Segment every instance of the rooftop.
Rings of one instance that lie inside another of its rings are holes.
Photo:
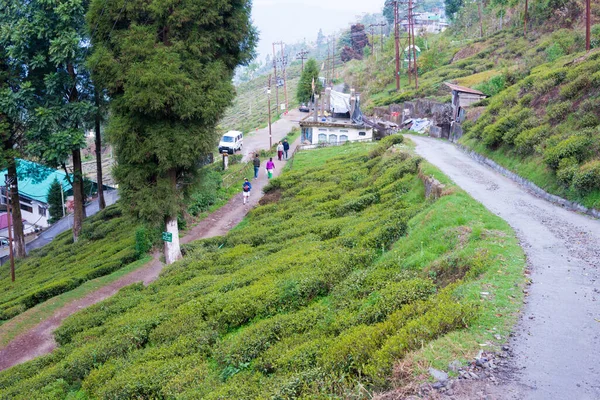
[[[447,82],[443,83],[452,90],[455,91],[479,95],[487,97],[484,93],[478,90],[473,89],[466,87],[453,84]]]
[[[64,191],[71,190],[71,186],[66,179],[66,175],[63,171],[55,170],[34,162],[21,159],[17,159],[17,174],[19,194],[28,198],[42,202],[47,203],[47,197],[50,186],[55,179],[62,183]],[[7,174],[7,169],[0,172],[0,178]]]

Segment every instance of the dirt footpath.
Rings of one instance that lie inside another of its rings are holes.
[[[600,400],[600,221],[567,210],[536,197],[514,182],[474,160],[450,143],[430,138],[408,136],[417,144],[416,152],[441,170],[462,188],[491,211],[507,221],[516,232],[527,255],[532,283],[529,288],[520,321],[509,344],[512,350],[510,379],[473,398],[520,400],[524,399],[545,400],[555,399]]]

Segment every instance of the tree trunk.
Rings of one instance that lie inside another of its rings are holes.
[[[16,165],[13,159],[13,162],[9,163],[7,174],[14,179],[14,183],[11,196],[12,224],[14,235],[14,249],[16,258],[21,258],[26,257],[25,241],[24,234],[24,228],[22,218],[20,203],[20,198],[18,190],[18,186]]]
[[[75,242],[77,241],[81,231],[84,217],[83,190],[83,184],[82,186],[83,179],[81,165],[81,153],[79,149],[72,151],[73,165],[73,181],[72,185],[73,189],[74,206],[73,225],[73,237]]]
[[[172,234],[172,242],[165,241],[164,249],[165,257],[165,261],[167,265],[171,264],[180,259],[182,256],[180,248],[177,215],[171,215],[164,218],[166,227],[165,231]],[[175,193],[177,189],[176,186],[177,182],[176,169],[169,170],[169,178],[171,182],[173,192]]]
[[[96,159],[97,179],[98,193],[99,209],[101,210],[106,207],[105,199],[104,198],[102,168],[102,151],[101,147],[102,143],[101,139],[100,120],[100,112],[99,108],[100,106],[99,95],[96,89],[95,92],[95,100],[96,106],[98,110],[95,117],[95,143]]]

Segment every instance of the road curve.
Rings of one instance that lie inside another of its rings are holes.
[[[600,221],[569,211],[535,196],[511,180],[474,160],[450,143],[436,139],[407,135],[416,145],[416,152],[442,171],[458,185],[491,211],[507,221],[515,230],[526,253],[531,274],[532,284],[511,344],[514,353],[513,380],[502,385],[493,393],[500,399],[525,399],[538,400],[561,399],[600,400]]]

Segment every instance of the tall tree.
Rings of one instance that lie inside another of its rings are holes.
[[[316,60],[311,58],[306,63],[298,84],[296,96],[298,101],[301,103],[306,103],[313,100],[312,98],[313,92],[312,85],[314,81],[315,86],[314,93],[320,93],[323,89],[321,83],[318,78],[319,78],[319,69]]]
[[[89,76],[84,66],[86,52],[87,34],[85,20],[86,0],[4,0],[7,12],[4,20],[11,29],[7,31],[5,39],[9,42],[10,57],[24,69],[23,79],[31,81],[35,78],[38,90],[37,104],[28,110],[28,114],[32,121],[27,133],[27,151],[50,166],[66,168],[69,158],[72,158],[73,166],[72,182],[74,197],[74,213],[73,232],[74,240],[78,239],[84,216],[84,196],[80,149],[85,146],[84,127],[93,118],[94,108],[91,96],[92,91]]]
[[[183,0],[179,2],[160,0],[132,0],[124,2],[107,2],[103,0],[92,0],[88,17],[89,25],[98,27],[93,34],[94,53],[91,61],[98,66],[93,71],[112,98],[110,119],[107,130],[108,138],[114,146],[117,162],[114,172],[125,210],[133,217],[164,227],[172,236],[172,242],[165,242],[165,259],[168,264],[180,258],[177,217],[190,179],[195,175],[201,156],[214,150],[218,137],[215,126],[234,97],[232,82],[233,72],[236,66],[248,63],[252,58],[257,35],[251,23],[251,0]]]
[[[27,110],[33,103],[34,93],[31,83],[23,81],[26,71],[20,63],[12,61],[7,48],[10,43],[4,30],[8,25],[5,13],[0,13],[0,51],[0,138],[2,142],[0,149],[0,166],[7,169],[7,175],[13,183],[10,198],[12,218],[12,223],[15,257],[26,257],[24,230],[22,219],[17,177],[17,157],[21,156],[23,139],[29,120]],[[0,177],[2,181],[0,185],[4,185],[4,177]]]

